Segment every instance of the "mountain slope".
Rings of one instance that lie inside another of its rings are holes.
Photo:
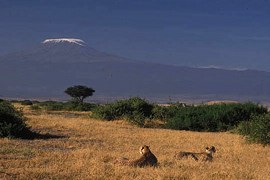
[[[122,61],[127,59],[117,56],[110,54],[104,53],[96,50],[96,49],[88,47],[82,40],[78,39],[71,39],[64,38],[60,39],[50,39],[44,40],[41,44],[34,48],[19,52],[12,53],[0,58],[0,61],[11,62],[9,61],[18,62],[38,62],[42,63],[47,62],[53,63],[62,62],[66,63],[79,62],[86,62],[117,61]]]
[[[83,84],[93,88],[97,91],[94,95],[109,97],[124,96],[133,96],[137,95],[157,98],[173,96],[181,96],[186,95],[200,97],[215,95],[221,97],[255,97],[259,100],[270,95],[270,73],[266,72],[247,70],[243,71],[200,68],[196,68],[172,66],[134,61],[113,55],[101,52],[89,47],[82,41],[77,41],[57,39],[49,41],[45,41],[38,46],[29,50],[11,54],[0,57],[0,95],[8,97],[43,97],[47,98],[56,97],[64,97],[64,90],[69,86],[79,84]]]

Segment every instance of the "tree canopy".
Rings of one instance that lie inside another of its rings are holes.
[[[79,102],[83,102],[85,98],[90,97],[88,96],[92,96],[95,91],[95,90],[89,87],[81,85],[76,85],[74,86],[68,87],[65,91],[66,95],[67,94],[73,98],[77,101]]]

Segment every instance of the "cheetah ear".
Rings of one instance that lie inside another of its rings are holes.
[[[206,150],[209,150],[211,148],[207,147],[206,146]]]

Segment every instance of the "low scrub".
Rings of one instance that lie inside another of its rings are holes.
[[[20,104],[25,105],[33,105],[33,102],[30,100],[24,100],[20,102],[22,103]]]
[[[32,107],[31,105],[32,110],[41,110],[58,111],[66,110],[67,111],[89,111],[95,107],[96,105],[89,103],[83,103],[74,101],[64,102],[48,101],[44,101],[46,102],[41,102],[35,103]]]
[[[244,135],[247,139],[248,141],[257,143],[266,144],[270,144],[270,114],[265,114],[267,115],[256,116],[252,117],[250,121],[245,121],[240,123],[237,128],[237,132],[242,135]]]
[[[250,103],[236,104],[221,104],[211,105],[189,106],[185,104],[181,103],[172,104],[168,106],[161,106],[154,104],[149,103],[143,99],[136,97],[125,100],[121,100],[110,104],[103,105],[93,109],[91,117],[106,120],[125,119],[131,122],[140,126],[144,126],[146,120],[150,121],[161,120],[164,122],[164,128],[183,130],[202,131],[225,131],[230,130],[236,127],[240,122],[249,120],[252,115],[259,115],[267,113],[267,109],[264,107],[257,104]]]
[[[166,122],[169,119],[173,117],[178,113],[176,112],[183,110],[181,109],[185,108],[189,106],[183,103],[174,103],[176,104],[171,104],[168,106],[154,105],[154,106],[151,113],[152,113],[151,116],[152,119],[158,119]]]
[[[135,124],[140,126],[144,126],[145,122],[146,119],[151,117],[152,113],[153,105],[149,103],[145,100],[138,97],[134,97],[129,99],[124,100],[120,100],[110,104],[102,105],[104,106],[99,106],[93,109],[91,117],[96,118],[107,120],[124,119],[125,119]]]
[[[242,104],[230,104],[208,105],[193,106],[178,109],[177,113],[174,117],[170,118],[166,124],[166,128],[182,130],[203,131],[212,131],[210,132],[219,131],[225,131],[230,130],[234,128],[242,121],[247,121],[254,115],[259,115],[267,113],[267,109],[259,105],[251,103],[246,103]]]
[[[3,101],[1,102],[0,103],[0,137],[20,138],[27,138],[32,135],[32,133],[29,128],[26,124],[25,122],[25,118],[23,116],[22,112],[19,111],[14,108],[9,102]]]

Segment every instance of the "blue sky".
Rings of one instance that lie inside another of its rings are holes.
[[[90,46],[100,50],[135,59],[160,63],[198,67],[203,67],[244,68],[250,68],[270,71],[270,0],[264,0],[105,0],[0,0],[0,55],[34,46],[38,44],[45,39],[50,38],[70,37],[83,39]]]

